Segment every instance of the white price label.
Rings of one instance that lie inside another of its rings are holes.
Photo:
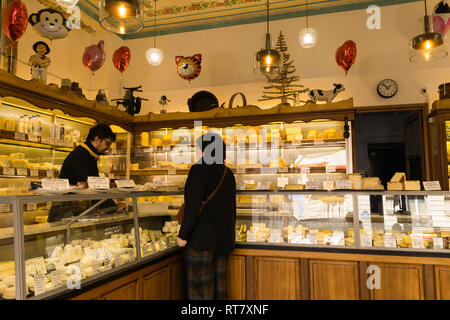
[[[281,241],[281,232],[279,231],[272,231],[270,235],[270,237],[269,242],[276,243],[280,243]]]
[[[54,171],[52,170],[47,170],[46,173],[46,177],[51,178],[55,177],[54,176]]]
[[[44,178],[46,179],[41,179],[42,183],[42,187],[44,190],[55,191],[60,191],[69,190],[70,186],[69,185],[69,180],[67,179],[50,179]]]
[[[318,240],[318,233],[316,232],[309,232],[309,239],[312,244],[317,244]]]
[[[323,145],[324,144],[324,140],[322,139],[314,139],[314,145]]]
[[[306,184],[305,189],[308,190],[321,190],[323,186],[323,184],[319,181],[307,181]]]
[[[35,169],[31,169],[30,172],[30,176],[34,177],[38,177],[39,175],[39,170]]]
[[[385,235],[384,233],[384,247],[387,248],[396,248],[397,246],[397,242],[396,237],[395,235],[390,233],[386,233]]]
[[[17,175],[20,176],[27,176],[28,174],[28,169],[24,168],[19,168],[15,169],[17,170]]]
[[[106,257],[105,261],[104,262],[105,270],[109,270],[112,269],[112,262],[110,258],[111,257]]]
[[[51,276],[51,280],[52,286],[53,288],[57,288],[57,287],[61,286],[62,280],[61,271],[59,270],[54,270],[56,271],[52,271],[50,275]]]
[[[246,170],[245,172],[245,168],[237,168],[237,174],[245,174]]]
[[[247,233],[247,242],[256,242],[256,231],[252,230],[248,230]]]
[[[141,245],[143,253],[143,255],[144,257],[148,255],[148,245],[145,243]]]
[[[422,182],[425,190],[428,191],[440,191],[441,189],[441,187],[439,181],[424,181]]]
[[[121,263],[120,255],[119,254],[115,254],[114,257],[114,262],[115,262],[114,264],[116,268],[119,267],[120,267]]]
[[[170,145],[164,145],[163,147],[163,151],[170,151],[171,149]]]
[[[135,188],[136,186],[134,181],[132,180],[115,180],[115,182],[118,188]]]
[[[263,174],[276,174],[277,172],[277,168],[263,167],[264,168],[260,168],[260,173]]]
[[[32,134],[28,134],[28,140],[31,142],[38,142],[38,137],[36,135]]]
[[[176,175],[176,169],[168,169],[168,175]]]
[[[433,239],[433,243],[434,249],[436,249],[443,250],[444,248],[443,238],[440,238],[436,237],[434,238]]]
[[[50,143],[48,144],[55,145],[56,145],[56,139],[54,138],[49,138],[48,142]]]
[[[350,180],[337,180],[335,183],[335,188],[338,190],[351,190],[352,188],[352,184]]]
[[[50,144],[50,138],[44,137],[41,138],[41,143],[46,144]]]
[[[104,189],[109,190],[110,188],[110,183],[108,178],[96,177],[90,177],[92,176],[88,177],[88,185],[90,189]]]
[[[310,173],[310,168],[308,167],[301,167],[301,173],[304,174]]]
[[[9,168],[3,167],[3,175],[15,175],[15,168]]]
[[[422,234],[411,234],[411,238],[412,248],[423,249],[424,249],[424,239]]]
[[[42,257],[39,257],[31,259],[34,264],[35,264],[36,272],[38,274],[44,274],[44,276],[47,272],[45,265],[44,258]]]
[[[326,173],[335,173],[336,171],[336,166],[331,165],[327,165],[326,168]]]
[[[372,247],[372,233],[368,232],[366,233],[362,233],[361,236],[361,246],[364,247]]]
[[[278,171],[281,173],[287,173],[289,170],[289,168],[287,167],[280,167]]]
[[[43,274],[36,273],[34,276],[34,295],[37,296],[43,293],[45,293],[46,275],[44,274]]]
[[[277,187],[280,188],[284,188],[286,184],[290,183],[289,182],[289,178],[287,177],[278,177],[277,180]]]
[[[15,132],[15,140],[20,140],[24,141],[26,137],[25,133],[23,133]]]

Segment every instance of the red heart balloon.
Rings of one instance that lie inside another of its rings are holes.
[[[24,3],[18,0],[10,3],[3,9],[2,24],[2,29],[5,34],[15,43],[24,33],[26,29],[28,22],[28,16],[27,9]]]
[[[130,49],[126,46],[122,46],[115,51],[113,55],[113,63],[116,69],[122,73],[126,70],[130,62],[131,56]]]
[[[93,45],[86,47],[84,53],[82,57],[82,61],[83,65],[93,72],[96,71],[102,67],[104,63],[106,55],[104,49],[104,42],[102,39],[97,45]]]
[[[356,45],[353,41],[349,40],[342,45],[342,46],[338,48],[335,55],[337,64],[343,69],[344,69],[346,74],[353,64],[354,64],[356,57],[357,52]]]

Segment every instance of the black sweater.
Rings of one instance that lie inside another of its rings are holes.
[[[236,205],[236,184],[234,175],[231,170],[227,169],[227,173],[221,187],[210,201],[206,205],[199,217],[198,214],[202,201],[206,199],[212,193],[219,183],[224,171],[225,165],[218,165],[196,164],[191,167],[185,186],[184,196],[185,204],[184,215],[179,234],[180,239],[187,240],[187,246],[191,247],[196,250],[224,253],[232,251],[234,247],[235,239]]]
[[[90,154],[89,151],[80,145],[79,145],[67,156],[63,163],[60,173],[59,178],[64,179],[68,179],[70,185],[75,185],[79,182],[86,182],[88,176],[99,176],[99,173],[97,165],[97,159]]]

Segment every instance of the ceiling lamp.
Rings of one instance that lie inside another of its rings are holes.
[[[310,28],[309,26],[308,15],[308,1],[306,0],[306,28],[302,29],[299,33],[299,39],[300,45],[304,48],[311,48],[315,46],[317,39],[317,32],[314,28]]]
[[[100,0],[99,7],[99,15],[100,25],[107,30],[119,34],[126,34],[140,32],[143,28],[143,17],[141,4],[139,0]]]
[[[265,36],[265,49],[262,49],[255,54],[254,59],[254,71],[262,74],[269,78],[274,76],[278,74],[280,70],[281,66],[281,54],[276,50],[271,48],[271,36],[269,32],[269,0],[267,0],[267,32]]]
[[[77,4],[79,0],[56,0],[57,4],[61,6],[61,7],[68,8],[74,7]]]
[[[448,53],[444,45],[444,38],[442,34],[437,32],[433,32],[432,17],[427,14],[427,9],[426,0],[424,0],[425,5],[424,28],[424,33],[421,34],[411,39],[410,41],[409,60],[414,63],[421,62],[426,62],[438,60],[446,57]]]
[[[150,65],[156,66],[160,65],[163,60],[164,56],[163,51],[157,48],[156,47],[156,16],[157,12],[156,9],[156,1],[158,0],[154,0],[155,5],[154,6],[154,39],[153,48],[148,49],[145,54],[147,60]]]

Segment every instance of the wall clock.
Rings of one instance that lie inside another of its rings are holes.
[[[394,80],[390,79],[384,79],[378,84],[377,89],[377,93],[383,98],[391,98],[396,94],[398,90],[398,86],[396,82]]]

